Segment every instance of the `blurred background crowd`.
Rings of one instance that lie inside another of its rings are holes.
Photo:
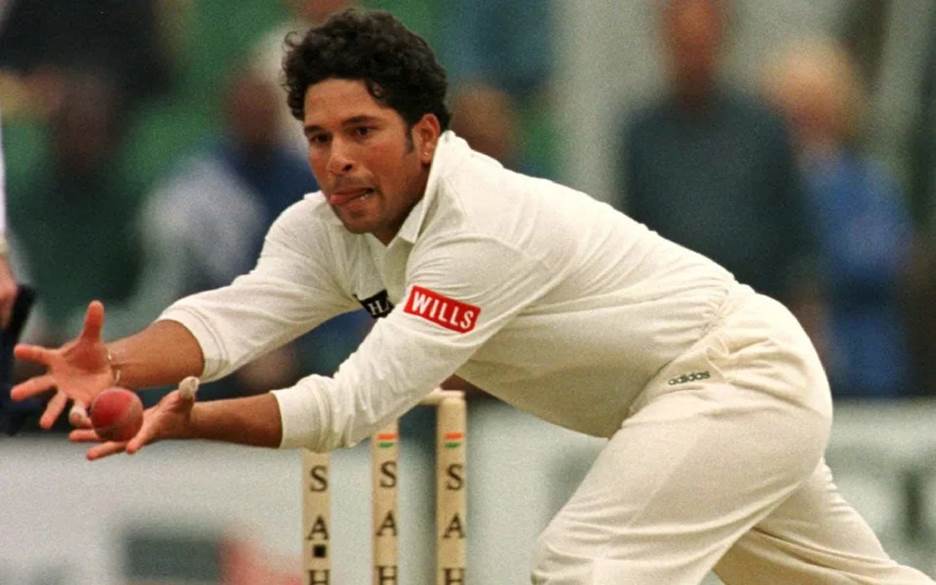
[[[569,183],[630,214],[663,235],[720,261],[741,280],[793,307],[820,350],[838,402],[936,396],[936,12],[932,0],[626,0],[282,0],[0,0],[0,106],[5,163],[9,257],[15,278],[38,290],[38,303],[24,336],[30,341],[57,346],[77,333],[88,300],[102,298],[107,308],[106,338],[124,335],[144,326],[176,297],[221,285],[252,267],[268,225],[283,209],[317,186],[306,164],[300,124],[289,116],[278,77],[284,39],[351,5],[387,9],[428,40],[450,75],[453,128],[476,148],[516,170]],[[342,317],[209,389],[209,396],[249,393],[289,384],[307,373],[331,373],[366,333],[370,319],[362,312]]]

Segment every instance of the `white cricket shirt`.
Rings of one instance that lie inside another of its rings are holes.
[[[735,282],[731,274],[704,257],[660,237],[609,206],[573,189],[506,170],[497,161],[475,152],[452,132],[445,132],[440,139],[423,199],[411,211],[394,240],[386,247],[371,235],[356,235],[345,230],[320,193],[311,194],[284,212],[271,228],[256,268],[224,288],[194,295],[174,303],[161,317],[181,322],[197,337],[206,360],[203,378],[210,380],[224,376],[270,349],[292,339],[337,314],[364,306],[377,314],[390,310],[333,377],[308,376],[293,387],[275,391],[282,415],[283,447],[303,446],[319,451],[357,443],[409,409],[453,372],[512,405],[568,428],[596,436],[610,436],[620,425],[632,403],[655,373],[701,338]]]

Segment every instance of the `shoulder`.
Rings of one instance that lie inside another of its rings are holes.
[[[481,155],[476,154],[440,176],[423,231],[414,253],[418,258],[423,251],[437,257],[439,253],[459,255],[466,262],[485,262],[510,270],[501,260],[524,260],[548,266],[556,264],[572,250],[583,231],[610,211],[585,194],[546,179],[532,177],[503,168],[499,163]]]
[[[471,152],[439,177],[432,207],[432,226],[443,229],[434,231],[451,235],[471,233],[509,239],[509,226],[523,219],[530,221],[539,215],[536,210],[543,205],[542,199],[549,196],[549,192],[558,186],[548,181],[531,177],[505,168],[497,161],[479,153]]]
[[[439,168],[433,170],[428,191],[429,224],[425,227],[443,226],[449,231],[477,231],[495,236],[512,233],[525,233],[530,229],[550,220],[563,218],[565,213],[573,208],[595,206],[595,200],[585,194],[550,180],[531,176],[508,169],[492,158],[470,149],[464,141],[454,136],[449,138]]]

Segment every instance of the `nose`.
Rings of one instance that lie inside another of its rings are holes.
[[[329,173],[335,175],[343,175],[351,172],[354,167],[353,159],[350,155],[348,146],[339,140],[333,140],[330,151],[328,162],[326,168]]]

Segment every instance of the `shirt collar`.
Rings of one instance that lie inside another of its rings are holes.
[[[427,212],[439,190],[443,175],[447,169],[451,167],[452,161],[460,149],[467,148],[467,144],[448,129],[441,134],[435,150],[425,191],[423,196],[411,210],[394,239],[414,244],[421,232],[426,221]]]

